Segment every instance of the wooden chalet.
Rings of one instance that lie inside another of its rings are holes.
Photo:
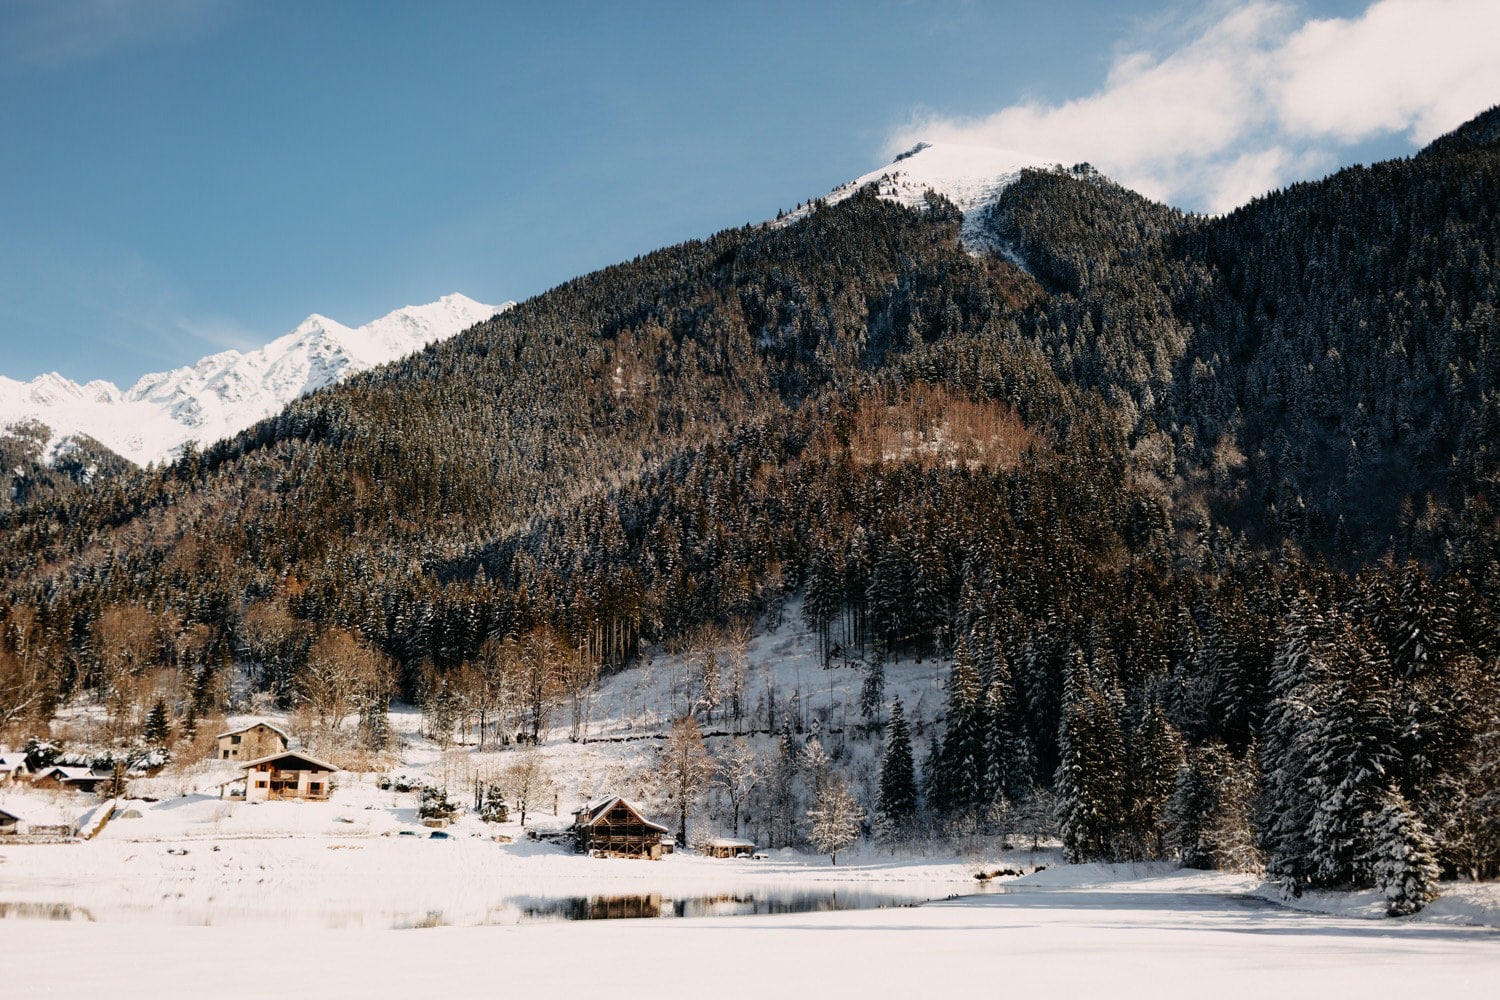
[[[329,797],[333,775],[338,770],[337,766],[298,751],[281,751],[240,765],[246,772],[245,801],[325,800]]]
[[[663,836],[669,832],[667,827],[647,819],[636,805],[618,795],[595,800],[575,811],[573,829],[579,849],[594,856],[660,859],[663,852]]]
[[[757,846],[751,841],[729,838],[714,838],[705,844],[707,855],[712,858],[731,859],[744,855],[753,855]]]
[[[260,721],[216,736],[218,760],[254,760],[287,750],[289,745],[289,735],[276,726]]]

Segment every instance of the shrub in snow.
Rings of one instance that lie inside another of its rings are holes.
[[[483,821],[493,823],[508,823],[508,808],[501,787],[498,783],[481,783],[476,790],[476,810]]]
[[[421,789],[417,812],[419,819],[451,820],[459,811],[459,807],[450,801],[445,789],[429,786]]]

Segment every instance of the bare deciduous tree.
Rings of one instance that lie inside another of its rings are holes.
[[[565,663],[562,673],[562,682],[567,694],[571,711],[569,739],[576,742],[584,737],[588,722],[591,698],[600,674],[600,661],[585,649],[581,648],[575,650]]]
[[[729,799],[732,811],[733,835],[739,836],[740,810],[759,779],[759,761],[757,755],[744,738],[736,736],[727,750],[716,757],[716,769],[713,780],[715,786],[723,790]]]
[[[699,725],[692,716],[685,716],[674,722],[662,751],[662,777],[669,800],[678,808],[679,826],[678,836],[681,843],[687,844],[687,819],[690,810],[700,795],[708,788],[715,769],[714,761],[706,749]]]
[[[841,780],[833,778],[825,782],[822,793],[807,814],[811,825],[811,839],[817,850],[830,856],[831,863],[836,865],[837,853],[850,847],[858,840],[865,811]]]
[[[515,655],[510,664],[515,673],[516,688],[532,741],[537,742],[565,692],[562,674],[571,652],[559,633],[550,627],[542,626],[522,634],[516,644]]]
[[[142,699],[147,693],[142,676],[146,667],[161,662],[163,650],[160,618],[148,608],[139,604],[117,604],[106,607],[94,623],[93,636],[98,673],[97,684],[105,704],[112,733],[116,735],[138,727]]]
[[[360,693],[377,683],[384,668],[384,658],[363,640],[357,631],[335,629],[326,632],[316,640],[309,652],[307,661],[297,675],[296,691],[299,701],[311,709],[322,729],[338,729],[350,713]]]
[[[500,784],[520,813],[520,823],[524,827],[528,811],[537,803],[544,800],[552,788],[552,779],[539,751],[533,746],[523,746],[513,755],[513,759],[501,771]]]

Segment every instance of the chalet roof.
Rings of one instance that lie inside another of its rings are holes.
[[[643,825],[664,833],[669,832],[669,828],[647,819],[639,806],[620,796],[609,796],[593,800],[574,812],[575,825],[583,825],[592,826],[596,824],[613,809],[616,804],[622,805],[637,817]]]
[[[7,819],[16,822],[20,822],[21,817],[5,809],[0,808],[0,818]]]
[[[25,755],[17,753],[0,753],[0,772],[10,771],[25,772],[27,768]]]
[[[35,778],[40,779],[54,777],[63,782],[96,781],[107,779],[109,775],[95,772],[91,768],[59,765],[54,765],[44,769],[36,774]]]
[[[739,848],[752,849],[756,846],[754,842],[740,839],[730,838],[715,838],[708,841],[709,846],[719,848]]]
[[[303,752],[288,750],[269,755],[249,761],[239,765],[242,770],[253,768],[259,765],[279,761],[291,760],[297,762],[289,766],[285,764],[280,765],[278,769],[283,770],[317,770],[336,771],[340,769],[334,764],[321,760]]]
[[[264,726],[281,736],[284,741],[290,742],[290,735],[283,729],[271,723],[261,720],[256,720],[238,728],[218,734],[215,739],[221,739],[225,737],[244,733],[259,726]]]

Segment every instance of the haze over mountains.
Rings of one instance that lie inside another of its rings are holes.
[[[50,463],[84,434],[137,465],[171,461],[189,440],[204,447],[247,428],[306,393],[339,382],[350,375],[395,360],[433,341],[444,340],[514,304],[487,305],[454,293],[427,305],[403,307],[355,329],[314,313],[288,333],[260,349],[244,353],[232,350],[208,356],[190,366],[143,376],[127,390],[101,379],[82,385],[54,372],[23,383],[0,376],[0,434],[9,426],[30,421],[48,428],[42,457]]]

